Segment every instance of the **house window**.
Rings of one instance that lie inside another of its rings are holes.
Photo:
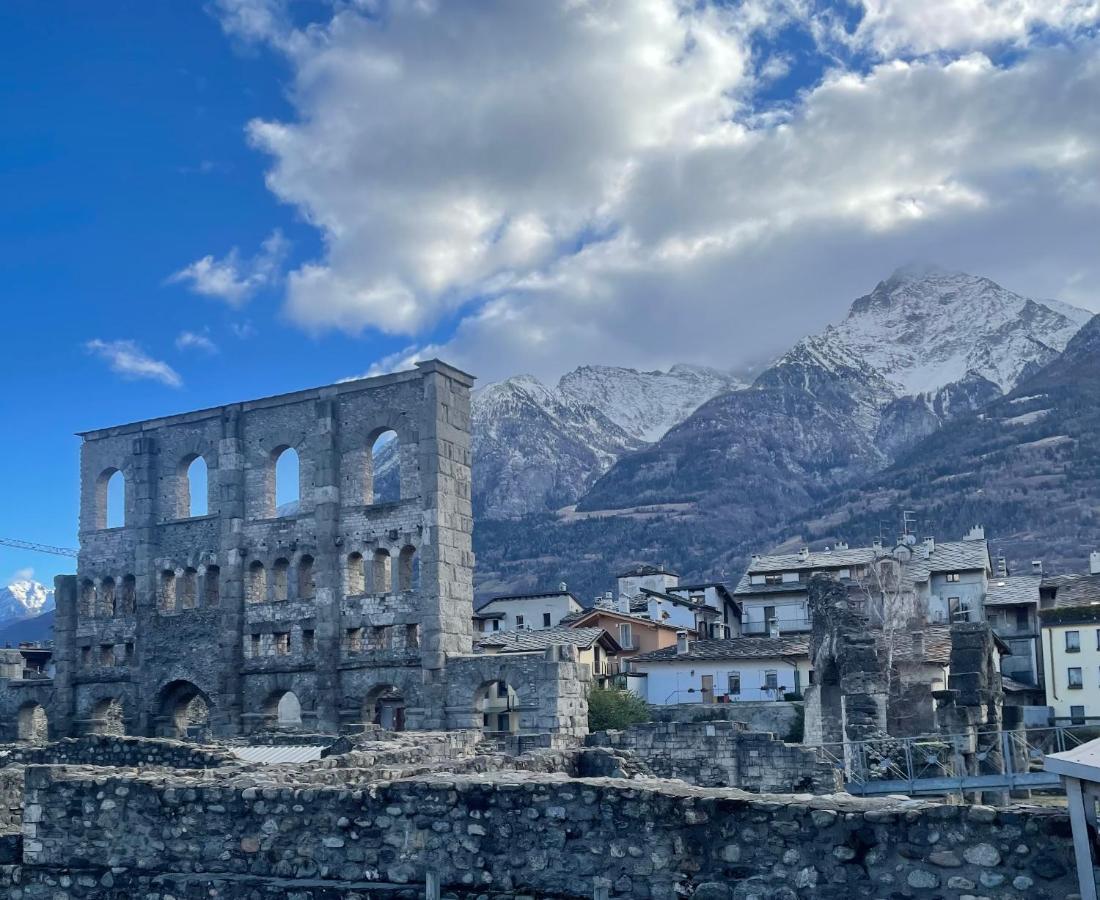
[[[632,630],[632,625],[629,623],[619,623],[619,642],[623,649],[629,650],[634,649]]]
[[[1071,723],[1075,725],[1081,725],[1085,724],[1085,707],[1082,705],[1072,705],[1070,708]]]
[[[547,612],[543,614],[543,627],[551,627],[552,622],[551,621],[552,618],[551,613]]]
[[[496,684],[496,693],[498,698],[508,698],[508,686],[506,682],[502,681],[498,681]]]
[[[1068,653],[1075,653],[1080,652],[1080,632],[1077,630],[1067,630],[1065,633],[1065,651]]]
[[[764,618],[765,626],[770,627],[772,621],[776,619],[776,607],[772,606],[766,606],[764,609]]]
[[[958,583],[960,580],[960,573],[946,573],[946,581],[949,583]]]
[[[750,584],[755,585],[761,585],[766,583],[766,576],[761,574],[754,574],[750,576]]]
[[[851,579],[851,571],[849,568],[845,568],[838,571],[838,578],[843,579]]]
[[[781,573],[777,573],[773,574],[768,574],[764,576],[764,583],[769,585],[776,584],[781,584],[783,580],[783,577]]]
[[[1100,629],[1096,629],[1097,645],[1097,649],[1100,650]]]
[[[730,672],[728,675],[728,694],[732,696],[738,696],[741,692],[741,677],[740,672]]]
[[[492,631],[495,632],[499,630],[499,620],[495,619],[492,622]]]
[[[1067,671],[1068,689],[1081,689],[1083,686],[1082,669],[1079,667],[1069,667]]]
[[[517,629],[524,627],[524,615],[516,615],[515,620]]]
[[[775,670],[765,670],[764,685],[765,689],[773,691],[778,689],[778,672]]]
[[[971,622],[970,600],[957,597],[948,597],[948,604],[952,622]]]

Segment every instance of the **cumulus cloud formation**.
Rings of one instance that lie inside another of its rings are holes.
[[[258,253],[250,258],[242,258],[237,248],[232,248],[227,255],[220,259],[207,255],[193,262],[169,277],[169,283],[186,283],[193,292],[205,296],[220,299],[235,307],[241,306],[259,290],[278,281],[289,246],[281,231],[275,230],[262,244]]]
[[[1098,0],[929,0],[865,0],[859,15],[806,0],[748,0],[737,5],[651,0],[548,0],[538,3],[339,2],[323,21],[297,27],[278,0],[220,0],[222,26],[237,39],[263,43],[288,59],[294,72],[293,121],[252,121],[248,138],[271,159],[267,186],[323,233],[325,252],[287,275],[286,312],[302,328],[419,336],[457,317],[451,338],[381,365],[437,354],[484,375],[558,372],[584,361],[656,366],[687,360],[727,366],[773,352],[837,315],[900,262],[919,257],[999,278],[1013,289],[1080,302],[1099,295],[1100,265],[1087,237],[1100,209],[1100,104]],[[794,53],[813,54],[822,74],[789,95],[764,99],[764,90],[792,70]],[[792,50],[779,36],[792,30],[812,36],[818,50]],[[1005,63],[995,51],[1009,45],[1019,50]]]
[[[106,362],[111,370],[127,379],[134,380],[153,380],[172,387],[181,387],[183,382],[178,373],[166,362],[152,358],[141,349],[134,341],[128,340],[105,341],[100,339],[92,339],[85,344],[87,351]]]
[[[214,354],[218,352],[218,347],[208,335],[189,331],[183,331],[177,337],[175,343],[178,350],[198,350],[210,354]]]

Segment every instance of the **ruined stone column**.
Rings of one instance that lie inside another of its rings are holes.
[[[132,440],[133,458],[126,487],[126,526],[134,535],[134,568],[137,592],[135,608],[135,656],[130,665],[130,678],[140,688],[136,693],[137,703],[146,703],[135,709],[124,708],[126,733],[155,736],[154,727],[155,710],[146,707],[153,700],[158,685],[147,683],[146,654],[146,637],[157,628],[157,577],[155,561],[158,555],[159,543],[157,525],[157,444],[154,438],[143,434]]]
[[[219,736],[240,735],[243,698],[240,672],[243,662],[244,555],[242,533],[245,516],[245,463],[240,431],[240,409],[237,405],[225,408],[222,418],[222,434],[219,441],[216,477],[216,495],[221,526],[220,539],[220,632],[218,636],[219,651],[223,661],[211,724],[213,732]]]
[[[78,587],[77,577],[73,575],[61,575],[54,578],[55,617],[54,624],[54,702],[49,712],[49,736],[51,740],[72,735],[75,712],[75,698],[73,680],[76,663],[75,637]]]

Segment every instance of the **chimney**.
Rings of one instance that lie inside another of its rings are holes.
[[[923,542],[924,556],[925,559],[930,558],[935,549],[935,542],[934,537],[926,537]]]
[[[768,629],[769,637],[776,638],[780,637],[780,630],[778,618],[774,617],[768,621]]]
[[[1100,574],[1100,551],[1093,551],[1090,553],[1089,566],[1090,574]]]
[[[872,543],[872,549],[875,551],[881,551],[883,547],[881,539],[875,539]]]
[[[849,549],[849,544],[845,541],[837,541],[835,548],[838,551],[845,551]]]
[[[999,578],[1004,578],[1008,577],[1008,570],[1006,557],[1005,557],[1003,552],[999,552],[996,565],[996,573]]]
[[[975,525],[963,536],[963,540],[984,540],[985,536],[984,527],[981,525]]]
[[[1034,560],[1031,562],[1032,574],[1042,576],[1043,574],[1043,564],[1041,560]]]
[[[687,631],[682,630],[677,632],[676,656],[682,656],[687,655],[690,649],[690,643]]]
[[[617,604],[618,611],[625,614],[629,614],[631,611],[631,603],[630,598],[624,595],[619,597]]]
[[[568,588],[567,583],[563,581],[559,583],[559,591],[563,593],[567,592]]]
[[[810,552],[808,547],[803,547],[799,550],[798,555],[800,560],[808,560],[809,558]]]

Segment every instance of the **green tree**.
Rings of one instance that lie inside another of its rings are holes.
[[[588,722],[590,731],[621,730],[632,724],[650,721],[650,711],[645,701],[636,695],[622,690],[602,688],[593,688],[589,694],[589,705]]]

